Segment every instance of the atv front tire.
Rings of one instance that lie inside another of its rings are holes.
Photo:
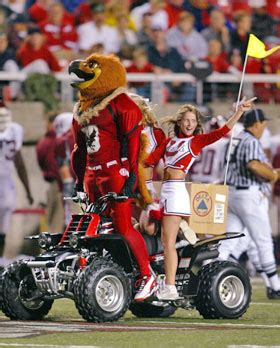
[[[132,294],[132,290],[131,283],[123,268],[111,260],[110,260],[101,257],[93,259],[92,263],[83,270],[75,283],[74,292],[74,299],[76,307],[83,318],[90,322],[107,322],[116,321],[125,314],[131,302]]]
[[[53,303],[53,300],[45,300],[40,296],[40,292],[37,288],[30,270],[23,261],[17,261],[8,266],[2,276],[2,310],[6,316],[13,320],[39,320],[49,313]]]
[[[195,299],[195,305],[200,314],[206,319],[236,319],[242,316],[248,308],[250,303],[252,290],[248,274],[236,263],[225,261],[216,261],[203,266],[198,275],[200,283],[198,293]]]

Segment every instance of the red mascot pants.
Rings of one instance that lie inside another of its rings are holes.
[[[134,229],[131,222],[131,198],[124,202],[113,202],[111,205],[111,216],[116,230],[125,238],[139,266],[141,277],[150,275],[148,254],[145,242],[140,232]],[[122,164],[116,161],[110,161],[110,162],[97,165],[93,167],[87,168],[85,176],[85,189],[89,196],[90,201],[93,201],[99,197],[109,192],[113,192],[120,193],[127,178],[127,173]]]

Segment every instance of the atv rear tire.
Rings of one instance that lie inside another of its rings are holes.
[[[6,316],[13,320],[39,320],[49,313],[53,303],[53,300],[44,300],[42,297],[34,300],[28,300],[34,296],[41,295],[35,284],[31,271],[23,261],[17,261],[7,267],[2,279],[2,286],[3,306],[2,310]]]
[[[132,289],[130,280],[122,267],[110,260],[102,258],[95,258],[91,265],[87,266],[80,274],[75,284],[74,291],[74,299],[76,307],[83,318],[90,322],[107,322],[116,321],[125,314],[131,302],[132,294]]]
[[[200,314],[206,319],[236,319],[240,317],[245,313],[249,306],[251,298],[251,286],[248,274],[236,263],[225,261],[216,261],[202,267],[198,275],[200,280],[198,293],[195,299],[195,305]]]
[[[157,305],[155,301],[151,303],[133,303],[130,305],[130,309],[132,313],[133,314],[137,317],[142,318],[166,318],[174,314],[177,308],[166,303],[162,304],[163,303],[159,301]]]
[[[3,268],[5,267],[0,266],[0,311],[2,310],[3,304],[3,274],[5,269]]]

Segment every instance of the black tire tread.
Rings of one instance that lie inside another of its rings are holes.
[[[13,320],[38,320],[42,319],[46,315],[47,315],[51,308],[54,300],[45,300],[42,306],[36,310],[32,310],[25,308],[18,298],[17,296],[13,296],[14,292],[18,291],[18,285],[20,281],[20,273],[24,268],[24,267],[28,270],[27,266],[25,265],[23,261],[19,260],[9,265],[3,275],[3,303],[2,310],[6,316]]]
[[[203,317],[205,319],[236,319],[242,316],[248,309],[251,298],[251,294],[252,290],[250,282],[248,275],[238,264],[228,261],[215,261],[203,266],[198,275],[200,279],[200,283],[198,292],[197,296],[195,300],[195,304],[196,308]],[[231,316],[227,316],[219,311],[216,305],[215,300],[212,295],[214,291],[213,286],[214,280],[220,272],[227,267],[232,267],[236,269],[241,273],[245,283],[245,293],[247,288],[247,297],[246,302],[240,312],[235,314]]]
[[[2,310],[3,306],[3,275],[5,268],[1,266],[0,267],[0,311]]]
[[[123,275],[127,280],[127,276],[123,268],[119,265],[111,260],[107,258],[100,257],[93,260],[92,264],[88,266],[80,273],[78,278],[75,282],[74,291],[74,297],[75,305],[79,313],[86,321],[91,322],[110,322],[118,320],[119,318],[123,316],[130,306],[131,300],[132,289],[130,281],[127,281],[128,291],[128,295],[121,311],[109,317],[101,314],[95,306],[91,299],[92,297],[90,292],[91,290],[87,285],[91,283],[101,273],[105,271],[114,269],[123,274]]]

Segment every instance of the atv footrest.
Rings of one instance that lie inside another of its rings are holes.
[[[41,267],[50,268],[55,267],[56,263],[53,261],[29,261],[28,263],[27,261],[27,266],[33,268],[37,268]]]

